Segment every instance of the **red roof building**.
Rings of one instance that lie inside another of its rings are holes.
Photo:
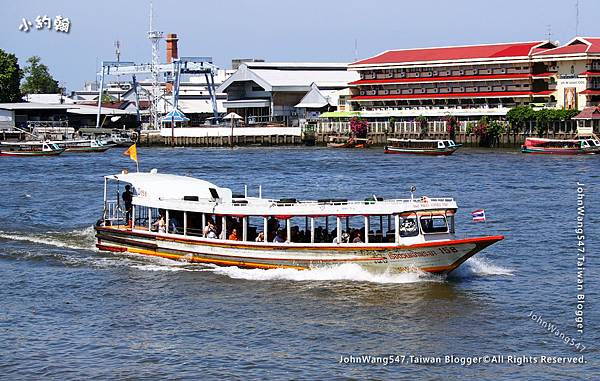
[[[538,41],[462,46],[390,50],[350,64],[348,69],[359,72],[360,79],[350,83],[353,107],[363,115],[416,116],[423,114],[442,116],[449,114],[460,115],[464,109],[472,110],[468,114],[501,116],[514,106],[531,104],[548,107],[582,108],[600,101],[600,57],[600,38],[584,38],[578,37],[561,46],[551,41]]]

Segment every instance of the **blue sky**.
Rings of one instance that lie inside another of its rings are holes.
[[[180,56],[212,56],[219,67],[229,67],[232,58],[249,57],[263,58],[269,61],[302,61],[349,62],[354,59],[355,38],[358,42],[358,57],[364,58],[388,49],[535,40],[547,38],[548,25],[552,25],[552,39],[566,42],[575,35],[575,0],[513,0],[493,1],[471,0],[434,1],[352,0],[283,0],[154,1],[156,30],[179,34]],[[151,50],[145,34],[149,27],[149,0],[68,1],[64,0],[42,1],[13,0],[4,2],[0,16],[0,48],[16,54],[22,66],[30,55],[39,55],[49,67],[52,74],[70,90],[81,89],[85,80],[94,80],[97,61],[114,59],[114,40],[121,40],[122,59],[149,63]],[[600,26],[595,19],[600,12],[600,0],[580,0],[579,34],[585,36],[600,36]],[[34,29],[37,15],[53,17],[60,15],[71,20],[70,34]],[[29,34],[18,30],[23,16],[35,23]],[[164,58],[164,42],[160,50]]]

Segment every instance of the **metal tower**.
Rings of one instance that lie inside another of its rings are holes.
[[[150,5],[150,29],[147,35],[148,39],[151,41],[152,49],[151,74],[152,78],[152,84],[150,102],[150,123],[153,130],[160,130],[160,113],[158,109],[158,104],[160,97],[160,86],[159,77],[160,73],[159,66],[159,45],[160,41],[163,37],[163,32],[155,31],[153,25],[153,4],[151,0]]]

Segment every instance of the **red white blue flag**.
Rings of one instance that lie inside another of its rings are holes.
[[[485,214],[485,210],[481,209],[471,212],[472,218],[473,221],[478,222],[485,222],[486,219]]]

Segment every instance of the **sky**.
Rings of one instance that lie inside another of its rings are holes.
[[[211,56],[220,68],[230,68],[232,58],[261,58],[268,61],[305,62],[351,62],[358,58],[366,58],[389,49],[543,40],[547,39],[550,30],[552,39],[565,43],[576,35],[576,0],[504,0],[500,1],[468,0],[421,0],[417,1],[389,0],[272,0],[162,1],[154,0],[154,30],[178,34],[180,56]],[[39,55],[52,74],[69,91],[81,89],[85,81],[94,81],[100,60],[115,60],[115,41],[120,40],[121,60],[147,63],[151,61],[151,46],[148,40],[150,0],[103,0],[99,1],[65,0],[4,0],[0,17],[0,49],[17,55],[20,65],[24,67],[28,56]],[[596,19],[600,11],[600,0],[579,0],[579,36],[600,36],[600,25]],[[35,25],[35,17],[45,15],[54,20],[56,16],[69,17],[70,33],[46,29],[38,30]],[[18,30],[23,17],[33,23],[28,33]],[[164,61],[165,45],[162,41],[160,52]]]

